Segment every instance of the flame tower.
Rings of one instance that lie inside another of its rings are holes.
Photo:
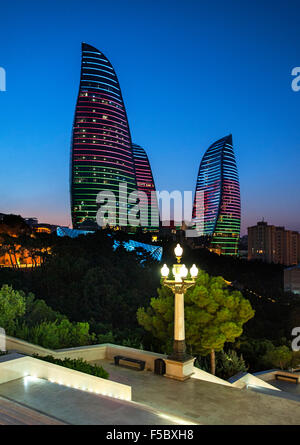
[[[137,189],[131,137],[127,116],[118,79],[112,65],[102,52],[90,45],[83,43],[82,48],[81,73],[80,84],[75,113],[72,138],[70,188],[71,194],[71,211],[73,228],[96,228],[96,216],[98,209],[96,201],[97,194],[102,191],[113,191],[118,197],[119,191],[119,183],[127,183],[127,194]],[[127,216],[128,206],[117,202],[117,212],[119,216]]]
[[[205,153],[200,164],[196,187],[196,193],[193,211],[193,219],[201,228],[201,235],[204,235],[209,241],[209,249],[225,255],[237,255],[240,232],[241,213],[240,192],[239,181],[237,167],[233,149],[232,134],[217,141],[211,145]],[[195,201],[199,200],[201,205]]]
[[[151,231],[159,229],[159,215],[155,184],[149,160],[145,150],[140,146],[136,144],[132,144],[132,149],[134,158],[136,177],[139,200],[139,204],[141,211],[141,225]],[[141,194],[138,192],[144,192]]]

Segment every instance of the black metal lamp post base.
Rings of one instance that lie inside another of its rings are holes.
[[[171,355],[169,356],[168,357],[169,360],[179,361],[180,362],[184,362],[191,359],[192,357],[188,354],[186,352],[186,347],[185,340],[174,340],[173,347],[173,351]]]

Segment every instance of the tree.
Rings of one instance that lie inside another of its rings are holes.
[[[250,373],[261,371],[265,367],[265,363],[263,358],[268,352],[274,348],[274,344],[270,340],[266,339],[262,339],[250,338],[244,335],[236,341],[234,346],[235,350],[241,354],[245,360],[250,366]]]
[[[213,277],[201,270],[198,275],[195,286],[187,291],[185,298],[185,311],[186,343],[191,354],[211,355],[211,372],[215,375],[215,351],[221,351],[226,342],[232,342],[242,334],[244,323],[254,316],[254,312],[248,300],[245,299],[239,291],[231,290],[222,277]],[[152,298],[149,309],[139,308],[137,314],[138,322],[147,330],[162,341],[166,348],[173,336],[174,310],[174,298],[170,290],[163,287],[158,291],[158,298]]]
[[[32,326],[42,323],[40,322],[54,321],[58,320],[59,321],[66,317],[59,313],[55,311],[50,307],[46,304],[44,300],[35,299],[34,294],[30,293],[26,297],[26,310],[25,314],[23,318],[26,324]]]
[[[278,346],[280,347],[275,347],[267,352],[266,354],[263,358],[266,364],[271,366],[280,367],[280,369],[286,369],[291,363],[293,356],[293,354],[291,350],[286,346]]]
[[[159,340],[162,347],[163,352],[170,354],[173,340],[174,326],[174,297],[172,291],[163,286],[157,290],[158,294],[158,298],[151,298],[149,307],[145,310],[145,308],[139,308],[137,312],[137,319],[139,324],[144,327],[145,330],[151,332],[153,336]]]
[[[21,253],[21,247],[18,243],[17,238],[5,233],[2,233],[0,239],[0,255],[8,255],[10,260],[11,266],[13,268],[19,268],[18,257]]]
[[[10,235],[11,236],[18,236],[22,234],[30,234],[32,231],[23,218],[19,215],[9,214],[10,215],[5,215],[0,223],[0,233],[5,233]]]
[[[26,309],[26,305],[24,296],[22,292],[16,291],[11,286],[3,285],[0,290],[0,327],[5,329],[7,334],[13,335],[16,324],[17,319],[23,315],[24,315]]]

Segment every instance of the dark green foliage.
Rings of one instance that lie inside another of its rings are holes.
[[[274,347],[269,350],[263,357],[263,361],[265,362],[267,368],[270,367],[274,367],[287,370],[290,365],[291,365],[293,356],[291,349],[286,346],[281,346],[277,347]]]
[[[69,340],[73,346],[77,341],[98,342],[110,342],[138,347],[158,352],[170,352],[172,345],[173,326],[171,320],[167,329],[161,329],[164,316],[157,316],[156,336],[139,325],[136,318],[136,312],[139,307],[149,307],[151,298],[156,297],[160,281],[160,266],[144,252],[142,257],[135,252],[128,253],[121,247],[114,251],[112,247],[114,238],[120,241],[134,238],[143,242],[151,242],[151,235],[138,232],[134,235],[128,235],[122,231],[112,232],[105,230],[75,239],[60,238],[55,235],[39,234],[34,239],[29,236],[31,231],[19,217],[9,217],[0,228],[0,236],[20,235],[18,239],[10,237],[7,241],[16,245],[21,242],[23,247],[30,249],[32,255],[41,254],[43,248],[50,247],[52,251],[51,255],[44,253],[42,266],[30,269],[18,269],[0,268],[0,285],[5,284],[13,285],[13,289],[23,289],[19,293],[26,301],[26,314],[6,318],[12,321],[10,331],[14,336],[17,328],[28,339],[36,339],[46,345],[67,345]],[[250,303],[256,315],[243,326],[243,336],[231,346],[237,352],[238,356],[242,354],[250,372],[260,371],[267,366],[262,359],[271,347],[290,346],[292,328],[300,325],[300,301],[291,294],[283,293],[283,266],[254,262],[216,255],[204,249],[192,249],[183,241],[184,253],[183,260],[188,267],[195,263],[206,272],[214,276],[222,276],[232,283],[231,291],[239,290]],[[61,327],[62,320],[67,318],[71,323],[88,322],[95,336],[75,335],[74,328]],[[170,265],[174,262],[174,249],[176,242],[170,239],[163,242],[164,254],[163,261]],[[167,295],[168,290],[161,290],[163,296],[173,302],[172,294]],[[37,299],[31,300],[30,292],[35,294]],[[187,315],[190,301],[186,298]],[[173,314],[171,309],[167,317]],[[219,353],[215,355],[217,363]],[[15,248],[11,248],[12,256]]]
[[[226,380],[227,380],[231,377],[240,372],[247,372],[248,369],[242,355],[238,356],[235,350],[229,350],[228,352],[222,351],[218,354],[216,362],[216,375]]]
[[[222,277],[212,277],[200,269],[195,285],[185,294],[185,311],[186,343],[191,354],[208,355],[212,350],[219,351],[223,349],[225,342],[232,342],[242,334],[244,323],[254,316],[250,303],[243,297],[241,293],[228,287]],[[169,351],[173,337],[174,321],[174,297],[172,291],[163,285],[158,291],[158,297],[151,299],[150,307],[138,309],[137,316],[139,323],[163,343],[165,350]]]
[[[194,363],[194,366],[204,371],[209,373],[211,369],[210,358],[208,355],[204,356],[198,355],[197,357],[196,355],[196,359]],[[216,359],[217,359],[219,352],[217,352],[216,355]]]
[[[245,361],[249,366],[249,372],[257,372],[265,369],[265,363],[262,358],[272,349],[274,348],[274,344],[270,340],[266,339],[255,339],[243,336],[234,344],[234,349],[244,357]]]
[[[113,330],[125,331],[127,329],[133,331],[139,327],[136,318],[136,311],[139,306],[147,304],[156,293],[156,289],[159,284],[160,265],[151,259],[146,252],[142,257],[135,252],[128,252],[121,247],[113,251],[113,237],[107,236],[111,234],[104,230],[74,239],[56,237],[53,243],[53,237],[49,236],[49,240],[51,244],[52,254],[46,258],[42,266],[31,270],[8,270],[0,269],[0,286],[3,281],[13,284],[15,288],[20,288],[27,292],[33,292],[39,300],[44,300],[54,311],[58,311],[73,321],[92,321],[103,324]],[[128,239],[127,235],[116,232],[113,236]]]
[[[23,318],[24,322],[29,326],[34,326],[43,322],[50,322],[61,321],[65,316],[54,310],[46,304],[44,300],[36,300],[33,294],[29,293],[25,300],[26,302],[26,310],[25,314]]]
[[[65,367],[71,369],[88,374],[105,379],[108,379],[109,375],[108,372],[103,369],[103,367],[96,365],[92,365],[85,361],[81,359],[73,359],[67,358],[63,359],[57,359],[52,356],[46,356],[44,357],[34,354],[33,357],[47,362]]]
[[[292,327],[300,326],[300,300],[294,294],[283,292],[283,274],[284,266],[277,264],[269,264],[258,261],[249,261],[242,259],[232,257],[220,256],[205,249],[198,249],[192,250],[187,244],[184,249],[184,261],[189,264],[195,263],[211,275],[220,275],[232,283],[233,288],[241,291],[244,297],[250,301],[251,305],[255,311],[255,316],[245,326],[244,333],[248,338],[264,339],[269,339],[276,344],[280,342],[283,337],[290,339]]]
[[[141,327],[133,330],[129,329],[120,330],[116,329],[113,331],[109,328],[105,328],[105,326],[102,326],[101,333],[98,334],[97,339],[98,344],[108,343],[120,345],[134,348],[139,349],[153,350],[149,344],[147,342],[147,336]],[[145,348],[145,344],[147,345]]]
[[[7,334],[47,348],[55,349],[79,346],[95,343],[96,336],[89,334],[89,324],[82,322],[72,323],[64,316],[59,313],[54,311],[42,300],[35,300],[32,292],[26,296],[23,291],[16,291],[10,286],[4,284],[0,290],[0,327],[4,328]]]
[[[16,327],[15,336],[34,344],[39,345],[45,348],[54,349],[58,349],[88,345],[94,343],[95,336],[89,334],[89,324],[81,322],[71,323],[67,318],[60,321],[48,322],[43,322],[33,326],[29,326],[24,323]]]
[[[284,267],[281,265],[269,264],[258,261],[249,261],[237,257],[221,256],[204,249],[198,249],[192,250],[188,245],[184,245],[184,256],[183,260],[187,263],[195,263],[201,268],[211,275],[217,276],[221,275],[227,280],[239,286],[241,290],[245,289],[249,289],[256,292],[260,295],[269,296],[273,298],[274,296],[283,295],[283,271]]]
[[[17,324],[17,320],[25,314],[26,306],[24,294],[22,291],[19,292],[15,290],[10,286],[3,284],[0,290],[0,327],[5,329],[7,335],[13,335]]]
[[[248,368],[242,355],[238,355],[234,350],[229,349],[227,352],[223,350],[216,353],[216,375],[221,378],[227,380],[231,377],[240,372],[247,372]],[[195,366],[207,372],[210,372],[210,361],[208,356],[198,356],[195,362]]]

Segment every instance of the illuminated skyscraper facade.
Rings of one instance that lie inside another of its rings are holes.
[[[201,235],[207,238],[209,242],[209,248],[219,253],[227,255],[237,255],[240,232],[241,210],[239,181],[237,167],[233,149],[232,134],[217,141],[208,148],[203,157],[201,162],[197,179],[195,200],[193,211],[193,219],[201,229]]]
[[[73,128],[71,159],[71,209],[73,228],[78,229],[82,226],[86,228],[96,226],[96,216],[98,209],[96,201],[97,194],[102,191],[112,191],[119,197],[119,183],[127,183],[127,195],[137,189],[131,137],[125,108],[119,83],[115,72],[110,62],[99,50],[83,42],[82,49],[81,74],[79,92],[76,107]],[[117,201],[117,215],[126,219],[129,204],[121,204]]]
[[[132,150],[134,159],[136,178],[139,201],[141,212],[141,225],[149,230],[155,230],[159,228],[159,213],[154,179],[148,157],[144,149],[140,146],[136,144],[132,144]]]

